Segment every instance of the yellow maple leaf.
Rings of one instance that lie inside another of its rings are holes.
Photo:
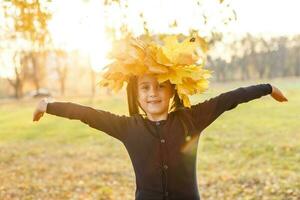
[[[137,62],[145,57],[144,46],[146,44],[143,44],[139,41],[127,38],[120,40],[114,42],[112,50],[108,55],[108,58],[117,60],[125,64],[132,64],[136,62]]]
[[[168,67],[160,64],[155,61],[152,57],[148,56],[144,59],[144,63],[147,67],[150,73],[168,73]]]
[[[164,38],[164,45],[161,47],[163,52],[165,55],[171,62],[172,63],[176,65],[190,65],[194,63],[200,59],[200,54],[197,53],[197,49],[202,48],[206,51],[205,44],[204,46],[205,42],[202,38],[198,37],[189,38],[189,37],[185,39],[181,42],[179,42],[177,37],[175,36],[168,36]]]

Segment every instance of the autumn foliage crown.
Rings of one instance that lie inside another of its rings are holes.
[[[108,87],[116,92],[122,88],[124,82],[128,82],[131,76],[137,76],[146,74],[150,74],[156,77],[158,82],[161,83],[168,80],[174,85],[180,99],[182,100],[185,107],[189,107],[191,106],[188,95],[191,95],[204,92],[208,87],[209,81],[212,72],[209,70],[203,69],[205,62],[207,47],[206,43],[203,38],[198,36],[184,37],[180,42],[178,36],[174,35],[163,36],[158,39],[140,38],[136,38],[129,35],[122,39],[115,41],[112,50],[109,54],[109,58],[113,61],[108,65],[106,66],[106,70],[102,76],[102,80],[99,82],[100,86]]]

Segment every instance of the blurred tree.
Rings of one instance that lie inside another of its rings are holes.
[[[280,76],[286,77],[285,76],[289,75],[289,67],[287,65],[287,45],[288,39],[285,37],[279,37],[278,39],[277,37],[277,42],[278,46],[277,53],[276,58],[277,56],[277,63],[276,68],[277,66],[276,72],[277,70],[280,74]],[[281,70],[281,73],[280,72]]]
[[[15,75],[14,79],[9,79],[9,81],[15,90],[16,98],[20,98],[22,95],[22,85],[24,85],[25,78],[24,74],[29,75],[34,84],[37,91],[41,87],[41,82],[45,76],[44,70],[45,65],[43,63],[45,56],[42,52],[45,47],[46,43],[50,41],[47,25],[48,20],[51,18],[51,14],[47,7],[50,2],[49,0],[45,1],[33,0],[7,0],[1,2],[1,6],[4,11],[6,36],[5,40],[14,52],[14,66]],[[21,68],[31,68],[31,73],[22,73],[23,69]]]
[[[259,53],[256,53],[256,62],[257,60],[255,67],[258,73],[260,79],[262,79],[265,75],[266,70],[268,63],[268,53],[269,49],[267,41],[263,38],[258,38],[257,41],[259,48]]]
[[[292,63],[294,70],[293,69],[295,76],[300,76],[300,35],[296,35],[298,36],[293,37],[294,46],[292,48],[292,59],[290,60],[293,60],[293,65]]]
[[[295,36],[291,38],[280,36],[282,37],[269,38],[268,40],[264,38],[260,37],[255,37],[249,34],[241,39],[235,41],[229,45],[232,53],[231,60],[229,64],[230,68],[226,67],[228,68],[224,71],[217,67],[215,71],[217,76],[217,80],[223,80],[224,77],[228,78],[240,71],[239,79],[244,80],[252,78],[269,78],[293,76],[299,76],[300,72],[300,36]],[[216,59],[211,62],[226,66],[218,59]]]
[[[67,52],[63,50],[56,50],[55,52],[54,50],[55,58],[53,59],[56,63],[55,64],[55,71],[57,72],[60,88],[60,93],[63,97],[65,95],[66,81],[68,73],[69,65],[68,60],[69,60]]]
[[[26,62],[26,58],[22,56],[21,55],[21,52],[17,52],[19,53],[15,53],[13,57],[14,71],[14,75],[15,75],[14,79],[7,78],[7,79],[10,84],[14,89],[14,92],[15,98],[19,99],[19,98],[23,96],[23,88],[24,82],[26,78],[27,69],[26,67],[22,67],[20,66],[24,66],[24,62]],[[21,56],[22,58],[20,58]]]

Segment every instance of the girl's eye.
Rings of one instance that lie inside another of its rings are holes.
[[[147,86],[142,86],[141,89],[146,90],[150,87]]]
[[[144,90],[148,90],[150,87],[151,86],[143,85],[145,86],[141,86],[140,89]],[[159,84],[159,86],[157,87],[161,88],[165,88],[166,87],[165,84]]]

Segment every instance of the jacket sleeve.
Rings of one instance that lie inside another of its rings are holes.
[[[69,102],[54,102],[52,103],[48,103],[46,112],[50,114],[71,119],[79,120],[93,128],[97,129],[106,133],[109,135],[122,141],[124,140],[128,132],[127,130],[130,117],[124,116],[125,115],[120,116],[106,111],[94,109],[94,108],[73,103]]]
[[[200,103],[191,106],[191,112],[194,123],[196,127],[200,132],[208,126],[215,120],[223,113],[234,108],[239,104],[247,102],[261,97],[270,94],[272,91],[272,86],[269,84],[257,84],[259,85],[254,85],[246,87],[241,87],[231,91],[223,93],[215,97]]]

